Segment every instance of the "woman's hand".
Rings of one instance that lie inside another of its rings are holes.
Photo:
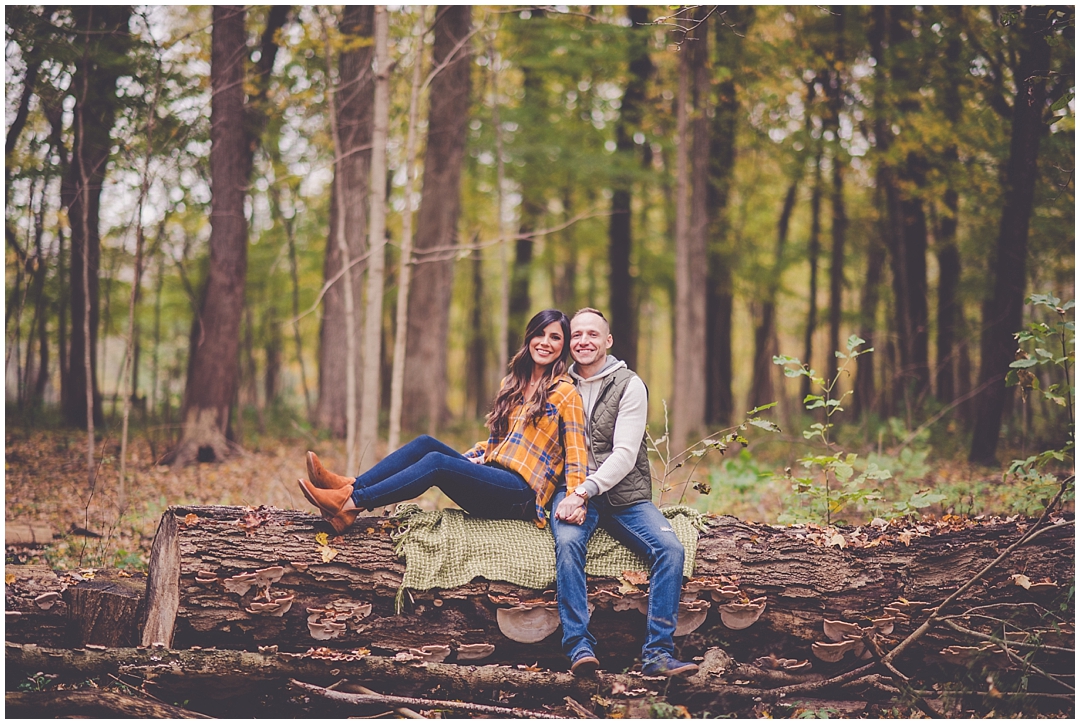
[[[475,457],[471,457],[465,458],[468,460],[476,464],[480,464],[480,465],[484,464],[483,456],[477,456]]]
[[[584,522],[586,513],[586,500],[579,495],[571,494],[564,497],[560,502],[555,511],[555,518],[571,524],[580,525]]]

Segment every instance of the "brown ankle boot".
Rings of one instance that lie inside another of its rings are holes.
[[[323,466],[314,452],[308,451],[306,456],[307,470],[310,482],[316,487],[329,490],[353,485],[355,479],[329,472]]]
[[[314,505],[319,508],[323,518],[329,522],[337,533],[342,533],[354,522],[360,511],[356,508],[345,510],[344,506],[352,496],[352,488],[343,486],[332,490],[326,490],[318,488],[305,479],[299,479],[300,488],[305,497]]]

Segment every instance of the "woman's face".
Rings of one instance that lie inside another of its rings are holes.
[[[544,328],[541,334],[530,339],[529,344],[529,351],[534,364],[540,367],[546,367],[552,364],[561,356],[565,343],[562,327],[559,322],[552,322]]]

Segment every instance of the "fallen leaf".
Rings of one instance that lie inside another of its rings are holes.
[[[905,530],[900,532],[898,536],[899,540],[907,546],[910,546],[911,541],[916,534],[916,532],[912,530]]]
[[[1014,574],[1010,577],[1009,582],[1025,589],[1030,589],[1032,583],[1026,575],[1020,574]]]
[[[194,513],[188,513],[184,518],[182,524],[186,527],[192,527],[197,526],[200,522],[199,517]]]
[[[320,532],[315,535],[315,539],[316,543],[320,546],[327,546],[329,542],[328,534],[325,532]]]
[[[328,563],[334,559],[338,555],[339,551],[329,546],[321,546],[317,548],[321,555],[323,563]]]
[[[11,573],[5,573],[5,583],[8,585],[14,584],[16,580],[15,574]]]
[[[837,533],[830,538],[828,542],[826,547],[832,546],[836,546],[842,549],[846,547],[847,543],[843,535],[839,533]]]
[[[630,570],[622,572],[623,581],[624,580],[636,586],[644,585],[648,583],[648,574],[643,571]]]

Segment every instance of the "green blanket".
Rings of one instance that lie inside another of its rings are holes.
[[[478,577],[509,582],[523,587],[541,590],[555,585],[554,539],[549,527],[538,529],[533,522],[476,518],[456,509],[424,512],[413,503],[400,505],[394,517],[401,521],[396,537],[398,554],[405,558],[406,566],[402,589],[452,588],[466,584]],[[586,574],[598,577],[617,577],[629,570],[648,572],[647,564],[601,528],[592,536],[587,549]],[[690,578],[694,567],[698,530],[703,528],[703,515],[687,506],[674,506],[663,509],[686,552],[683,574]]]

